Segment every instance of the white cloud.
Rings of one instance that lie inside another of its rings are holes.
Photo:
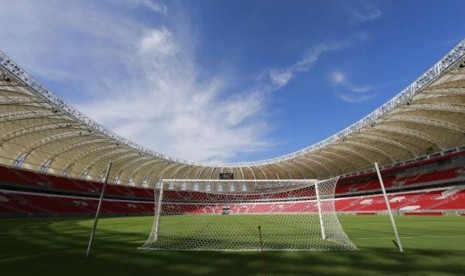
[[[268,76],[271,82],[268,88],[269,92],[278,90],[286,86],[294,77],[297,73],[306,72],[310,70],[311,68],[325,52],[336,50],[347,47],[348,43],[321,43],[308,49],[303,57],[303,58],[288,66],[283,68],[273,68],[268,71]]]
[[[365,93],[369,92],[374,88],[370,86],[353,85],[353,84],[349,86],[349,89],[354,92],[357,93]]]
[[[353,14],[358,21],[364,22],[379,19],[382,15],[381,9],[380,11],[379,9],[372,7],[368,7],[363,11],[359,11],[353,10]]]
[[[223,162],[232,160],[239,155],[269,147],[271,142],[265,138],[268,127],[261,114],[265,108],[263,95],[259,92],[225,94],[228,87],[227,77],[215,74],[199,77],[200,69],[195,62],[195,46],[188,30],[178,30],[188,25],[181,22],[179,26],[149,25],[132,18],[112,13],[99,2],[89,1],[62,2],[58,1],[45,5],[35,2],[17,0],[0,11],[1,36],[0,47],[16,61],[35,76],[58,84],[55,92],[60,95],[90,117],[126,137],[157,151],[182,159],[211,162]],[[139,4],[148,5],[155,2],[135,1]],[[25,20],[16,20],[19,16]]]
[[[43,79],[70,84],[80,83],[82,85],[92,85],[97,75],[101,80],[114,77],[114,70],[107,69],[117,67],[121,60],[127,60],[130,53],[133,49],[133,42],[141,31],[141,27],[122,16],[115,16],[104,9],[99,8],[95,2],[78,1],[70,3],[52,0],[46,5],[36,2],[18,0],[5,5],[0,10],[0,24],[5,27],[0,30],[1,39],[0,47],[21,65]]]
[[[189,160],[212,162],[223,162],[232,159],[243,151],[264,148],[270,143],[263,137],[267,126],[260,118],[260,111],[265,107],[259,93],[246,93],[230,95],[224,95],[223,90],[227,84],[222,78],[214,75],[206,82],[199,81],[197,67],[188,51],[183,51],[181,43],[177,44],[171,33],[165,28],[151,30],[143,36],[138,45],[138,54],[134,56],[131,62],[137,66],[137,76],[131,79],[132,87],[111,97],[96,97],[80,105],[80,109],[106,125],[110,126],[118,132],[138,142],[177,157]]]
[[[321,43],[307,49],[305,53],[301,59],[283,68],[273,68],[268,70],[267,74],[269,78],[270,82],[266,90],[270,92],[278,90],[284,87],[299,73],[303,73],[309,71],[312,67],[325,53],[333,51],[340,50],[351,47],[355,44],[362,42],[368,39],[368,34],[361,32],[354,34],[343,40],[329,43]],[[339,72],[334,72],[332,78],[337,81],[344,82],[344,75]],[[357,90],[363,89],[361,87],[352,86],[352,89]]]
[[[174,41],[173,35],[170,31],[165,28],[159,29],[152,29],[145,34],[140,41],[139,48],[140,54],[157,55],[166,55],[170,56],[174,55],[177,51],[177,47]]]
[[[357,7],[349,7],[349,10],[352,16],[352,20],[355,22],[364,23],[364,22],[376,20],[382,17],[382,12],[379,8],[375,6],[370,2],[366,1],[362,1],[361,3],[362,4]]]
[[[338,98],[346,102],[353,103],[359,103],[367,101],[375,97],[375,95],[362,95],[348,94],[344,94],[340,93],[342,94],[338,94]]]
[[[282,87],[288,84],[288,83],[291,79],[293,77],[293,73],[295,73],[287,69],[283,71],[275,69],[271,69],[270,71],[269,69],[269,76],[271,80],[273,86],[278,87]]]
[[[161,3],[156,2],[149,0],[131,0],[128,2],[130,2],[135,5],[141,6],[147,8],[152,11],[156,13],[165,14],[167,13],[167,7]]]
[[[337,89],[336,93],[338,98],[344,101],[351,103],[357,103],[364,102],[373,98],[377,95],[372,93],[374,88],[372,86],[355,84],[349,80],[346,74],[340,71],[335,71],[330,74],[329,78],[331,82]]]
[[[332,43],[322,43],[308,49],[301,59],[285,67],[266,70],[266,77],[255,88],[239,93],[229,94],[229,77],[218,73],[205,74],[195,61],[195,43],[185,19],[171,20],[176,26],[164,25],[162,18],[156,25],[143,22],[124,13],[114,13],[101,5],[128,3],[114,0],[108,2],[90,1],[65,1],[51,0],[46,6],[36,1],[16,0],[0,9],[1,40],[0,47],[15,60],[36,76],[56,85],[55,92],[92,118],[122,135],[154,150],[179,158],[198,161],[215,162],[231,161],[241,154],[269,148],[274,142],[265,138],[269,127],[263,116],[266,110],[266,101],[270,92],[283,88],[299,73],[309,71],[324,53],[346,47],[352,42]],[[146,1],[132,1],[131,3],[146,7],[162,16],[168,10],[162,5],[157,8],[156,2]]]
[[[331,80],[336,84],[344,83],[345,81],[345,74],[341,73],[343,72],[336,71],[331,74]]]

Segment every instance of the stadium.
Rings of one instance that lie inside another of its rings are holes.
[[[8,274],[75,275],[131,275],[135,274],[188,275],[379,275],[395,273],[402,275],[462,275],[464,270],[465,220],[465,41],[461,41],[402,91],[358,121],[321,141],[292,153],[265,160],[214,164],[181,160],[142,146],[98,123],[44,86],[5,53],[0,52],[0,212],[1,237],[0,269]]]

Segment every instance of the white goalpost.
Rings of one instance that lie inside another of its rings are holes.
[[[357,249],[347,236],[340,224],[335,211],[334,196],[337,178],[325,180],[220,180],[164,179],[155,186],[155,208],[153,225],[149,237],[139,249],[170,250],[240,251],[278,250],[289,251],[342,250],[353,250]],[[259,233],[262,239],[262,246],[260,242]],[[257,229],[262,229],[258,234]]]

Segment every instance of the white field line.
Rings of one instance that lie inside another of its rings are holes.
[[[465,237],[465,235],[424,235],[420,236],[400,236],[401,239],[407,239],[426,238],[461,238]],[[393,239],[393,237],[391,236],[389,237],[367,237],[357,238],[353,238],[351,239],[358,240],[365,240],[384,239]]]
[[[370,228],[358,227],[354,227],[352,228],[357,229],[364,230],[374,232],[381,232],[385,233],[394,234],[393,230],[392,229],[390,225],[388,229],[381,229],[377,227]],[[415,233],[411,233],[403,231],[398,231],[402,239],[403,236],[401,235],[405,234],[408,235],[415,236]],[[348,228],[343,228],[346,230],[350,227],[346,227]]]

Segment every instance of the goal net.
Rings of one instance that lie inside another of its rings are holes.
[[[323,250],[353,250],[357,249],[345,233],[338,220],[334,205],[334,195],[337,178],[322,181],[312,180],[176,180],[170,179],[162,180],[155,188],[155,212],[153,226],[148,239],[140,248],[145,249],[170,250],[244,251],[269,250],[298,250],[302,251]]]

